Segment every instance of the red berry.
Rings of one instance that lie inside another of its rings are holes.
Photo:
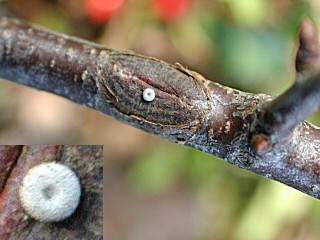
[[[123,5],[125,0],[85,0],[85,3],[86,11],[91,21],[92,21],[98,24],[103,24],[109,21],[115,14],[119,12],[119,11]]]
[[[191,6],[192,0],[154,0],[153,2],[153,6],[157,12],[159,16],[163,21],[168,22],[176,19],[185,14],[189,10]]]

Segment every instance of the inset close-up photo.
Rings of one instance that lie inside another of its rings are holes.
[[[0,147],[0,240],[17,240],[23,239],[27,240],[42,239],[92,239],[99,240],[103,238],[103,147],[98,145],[47,145],[27,146],[4,145]]]

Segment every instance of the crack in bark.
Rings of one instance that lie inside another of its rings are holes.
[[[5,187],[7,182],[10,177],[11,174],[13,170],[17,164],[21,155],[21,154],[23,150],[23,146],[20,146],[19,152],[14,161],[10,166],[10,168],[7,172],[4,178],[3,186],[3,190]],[[1,190],[0,195],[1,197],[2,192]]]

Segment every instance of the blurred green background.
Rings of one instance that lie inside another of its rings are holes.
[[[197,240],[218,239],[225,240],[320,239],[320,202],[284,185],[237,168],[217,158],[189,148],[171,144],[99,114],[92,110],[83,108],[61,98],[1,80],[0,85],[0,143],[57,144],[104,144],[105,157],[105,203],[104,210],[106,239],[193,239]],[[97,21],[101,14],[98,10],[88,10],[94,0],[28,0],[5,1],[18,16],[37,24],[104,44],[109,47],[133,51],[173,63],[177,62],[204,75],[208,79],[245,91],[266,93],[272,95],[280,94],[293,83],[295,76],[293,64],[297,40],[297,30],[302,19],[308,16],[320,24],[320,0],[282,0],[186,0],[187,7],[177,13],[173,10],[175,6],[160,10],[156,0],[124,0],[108,19]],[[309,119],[316,124],[320,122],[320,117],[316,114]],[[169,13],[174,14],[173,18],[164,17]]]

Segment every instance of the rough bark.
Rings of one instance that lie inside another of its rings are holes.
[[[103,195],[102,182],[103,176],[102,172],[103,156],[102,146],[24,146],[19,148],[20,154],[10,174],[7,178],[4,189],[0,195],[0,240],[35,239],[95,239],[103,239],[103,213]],[[82,188],[82,199],[75,213],[70,217],[62,222],[52,223],[43,223],[30,218],[24,211],[20,204],[19,197],[19,188],[24,177],[30,168],[41,163],[49,161],[58,161],[72,168],[76,173],[80,180]],[[9,151],[18,147],[13,146],[7,146]]]
[[[7,179],[15,164],[20,154],[21,150],[21,146],[10,146],[2,145],[4,146],[0,146],[0,195],[2,191]]]
[[[173,142],[198,149],[221,158],[240,167],[278,181],[320,199],[320,170],[319,151],[320,129],[305,121],[299,122],[285,140],[272,142],[268,134],[261,132],[261,110],[267,106],[273,98],[264,94],[252,94],[225,87],[206,79],[199,74],[177,65],[171,65],[156,59],[128,52],[116,50],[34,26],[12,19],[1,17],[0,22],[0,77],[19,83],[58,94],[78,103],[88,106],[128,124]],[[145,88],[153,88],[157,96],[152,102],[143,101],[142,93]]]

